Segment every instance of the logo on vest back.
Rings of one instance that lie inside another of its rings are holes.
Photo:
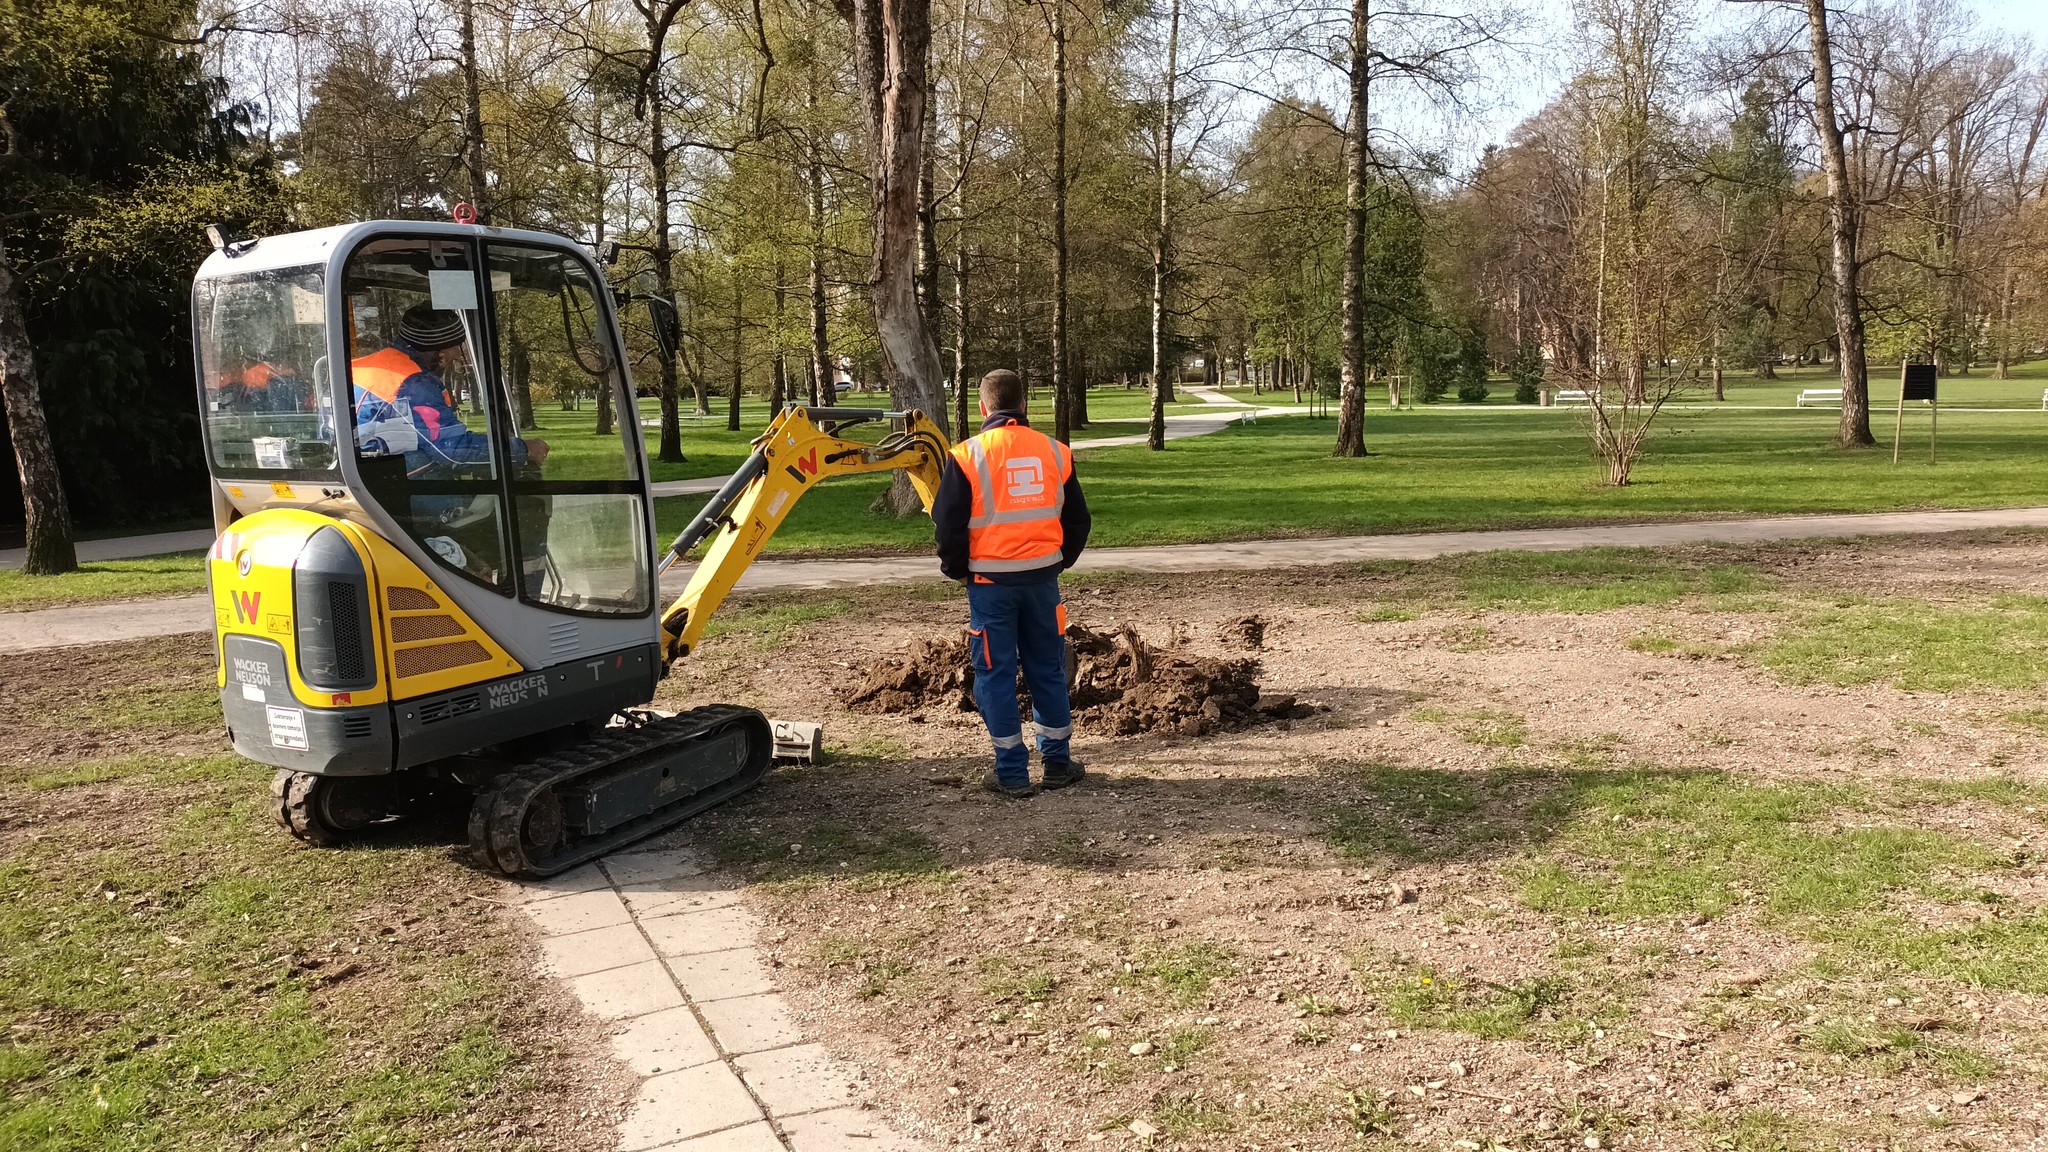
[[[1044,465],[1038,457],[1021,457],[1006,461],[1006,494],[1012,498],[1022,498],[1038,496],[1044,493]]]

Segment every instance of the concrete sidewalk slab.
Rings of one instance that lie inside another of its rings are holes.
[[[744,1080],[769,1111],[780,1118],[850,1106],[855,1103],[853,1072],[832,1058],[820,1044],[806,1044],[745,1056],[735,1062]]]
[[[720,1054],[690,1007],[680,1006],[636,1018],[612,1040],[614,1053],[637,1074],[647,1076],[684,1069],[720,1060]]]
[[[543,942],[543,972],[558,977],[577,977],[631,965],[655,961],[657,957],[639,928],[630,922],[567,935],[550,937]]]
[[[844,1108],[793,1117],[782,1124],[783,1130],[793,1152],[919,1152],[922,1146],[892,1131],[872,1113],[858,1108]]]
[[[706,1133],[762,1121],[762,1113],[742,1083],[727,1064],[717,1062],[652,1077],[642,1084],[632,1110],[620,1133],[619,1152],[653,1148]]]
[[[624,1020],[682,1006],[685,1002],[682,993],[668,977],[660,961],[651,961],[574,978],[569,982],[586,1009],[595,1015],[609,1019]]]
[[[732,906],[664,916],[640,918],[639,924],[657,954],[666,957],[682,957],[743,947],[750,948],[755,944],[760,928],[758,921],[741,906]]]
[[[783,1152],[785,1146],[766,1121],[715,1133],[664,1146],[652,1152]]]
[[[741,947],[674,957],[668,960],[668,968],[679,984],[695,1003],[702,1005],[733,998],[765,994],[774,990],[774,982],[752,947]]]
[[[701,1007],[701,1013],[721,1048],[731,1055],[738,1056],[787,1046],[800,1042],[802,1037],[789,1014],[786,1005],[778,995],[759,995],[714,1002]]]
[[[543,970],[563,976],[587,1013],[620,1023],[610,1041],[615,1056],[641,1080],[633,1104],[617,1135],[619,1152],[788,1152],[848,1147],[923,1152],[876,1117],[861,1113],[861,1080],[820,1045],[806,1044],[754,942],[761,927],[750,911],[730,904],[739,897],[731,882],[708,875],[686,851],[670,848],[627,852],[531,887],[547,894],[541,899],[506,901],[542,932]],[[729,901],[717,907],[671,915],[648,915],[645,909],[706,895]],[[837,1120],[816,1125],[800,1123],[811,1116],[860,1117],[858,1131]],[[669,960],[652,959],[656,950],[676,952]],[[594,873],[603,887],[584,889]],[[581,927],[618,916],[625,921]],[[562,894],[549,886],[580,889]]]
[[[526,909],[546,936],[566,936],[606,927],[626,924],[630,918],[625,905],[617,893],[607,887],[532,903]]]

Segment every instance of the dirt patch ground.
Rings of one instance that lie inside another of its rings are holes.
[[[774,951],[810,1034],[863,1062],[895,1119],[933,1140],[1036,1149],[1101,1143],[1223,1148],[1964,1148],[2044,1146],[2048,1113],[2047,717],[2022,673],[1947,692],[1903,691],[1885,678],[1791,685],[1774,644],[1849,604],[1887,604],[1931,627],[1949,609],[2033,611],[2048,588],[2048,541],[2029,534],[1787,547],[1694,549],[1591,560],[1472,562],[1198,579],[1095,579],[1069,588],[1072,617],[1088,629],[1175,629],[1193,656],[1238,660],[1257,642],[1261,687],[1325,707],[1317,717],[1216,735],[1097,736],[1078,745],[1094,776],[1087,786],[1016,803],[972,790],[988,751],[974,715],[941,706],[894,718],[844,712],[837,701],[861,680],[853,651],[895,653],[963,609],[945,588],[864,595],[843,621],[732,634],[678,671],[671,704],[738,698],[777,715],[826,721],[833,764],[777,774],[756,793],[694,825],[778,927]]]
[[[1072,714],[1080,730],[1114,737],[1167,732],[1191,737],[1236,730],[1270,720],[1304,718],[1315,713],[1314,705],[1300,705],[1294,696],[1260,693],[1257,660],[1199,655],[1184,648],[1177,628],[1168,647],[1162,648],[1128,624],[1112,634],[1074,626],[1066,638],[1075,660],[1070,682]],[[970,661],[972,637],[943,635],[914,640],[901,655],[884,657],[867,666],[841,700],[849,710],[873,715],[926,718],[931,709],[974,714],[974,676]],[[1237,645],[1258,648],[1263,624],[1247,624],[1246,617],[1223,629]],[[1020,676],[1016,688],[1027,701],[1030,693]]]

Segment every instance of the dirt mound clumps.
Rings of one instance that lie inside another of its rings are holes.
[[[1217,633],[1219,641],[1227,646],[1257,651],[1263,648],[1269,623],[1264,617],[1254,614],[1234,618],[1220,626]]]
[[[1290,695],[1268,695],[1259,690],[1257,659],[1201,657],[1175,648],[1156,649],[1127,625],[1112,635],[1070,625],[1067,637],[1075,666],[1070,697],[1077,725],[1087,732],[1117,736],[1166,731],[1194,736],[1242,728],[1270,720],[1302,718],[1317,711]],[[874,714],[902,714],[936,706],[975,710],[965,637],[916,640],[902,656],[884,658],[871,665],[841,698],[851,711]],[[1018,691],[1029,696],[1020,678]]]

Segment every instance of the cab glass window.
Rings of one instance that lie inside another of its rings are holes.
[[[486,249],[499,364],[512,407],[522,419],[512,474],[522,597],[549,607],[599,615],[639,615],[651,606],[650,552],[636,451],[637,421],[621,418],[607,435],[596,436],[596,395],[609,393],[614,412],[632,413],[602,283],[580,259],[559,249],[494,243]]]
[[[336,465],[336,426],[328,380],[324,278],[319,268],[299,268],[201,280],[195,285],[194,302],[205,440],[216,469],[226,475],[269,472],[316,477],[332,476]]]
[[[500,481],[505,461],[492,429],[493,399],[486,394],[487,372],[479,370],[483,321],[473,248],[468,241],[443,238],[394,238],[369,242],[353,254],[344,273],[349,329],[348,391],[357,466],[372,499],[443,564],[479,582],[509,591],[514,581],[508,558]],[[522,460],[523,447],[514,440],[513,460]]]

